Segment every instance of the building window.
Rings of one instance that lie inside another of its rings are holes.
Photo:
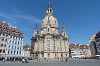
[[[11,40],[8,42],[11,43]]]
[[[5,36],[8,37],[8,35]]]
[[[9,37],[12,38],[12,36]]]
[[[12,41],[12,44],[14,44],[14,41]]]
[[[13,50],[13,45],[12,48]]]
[[[6,47],[6,44],[3,46]]]
[[[21,43],[22,45],[22,42]]]
[[[9,47],[10,49],[10,44]]]
[[[2,41],[4,41],[4,38],[2,38]]]
[[[15,37],[12,38],[15,39]]]
[[[1,47],[3,47],[3,44],[1,44]]]
[[[22,37],[21,40],[23,40]]]
[[[3,53],[5,53],[5,49],[4,48]]]
[[[0,49],[0,54],[2,51],[2,49]]]
[[[2,35],[5,36],[5,34]]]
[[[15,55],[15,50],[14,53]]]
[[[17,42],[16,40],[15,45]]]
[[[19,45],[19,42],[18,43]]]
[[[16,48],[19,49],[19,47]]]
[[[20,41],[20,38],[19,39]]]
[[[49,29],[48,27],[48,31],[49,33]]]
[[[15,48],[16,50],[16,45]]]
[[[7,39],[4,41],[7,42]]]
[[[21,50],[20,53],[18,54],[21,54]]]
[[[11,55],[13,52],[14,51],[11,51]]]
[[[21,51],[21,46],[20,49]]]
[[[18,50],[17,53],[18,55]]]
[[[16,40],[16,37],[15,38]]]
[[[9,55],[9,50],[8,53]]]

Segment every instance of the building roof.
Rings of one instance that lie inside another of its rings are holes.
[[[16,36],[23,37],[23,33],[18,29],[17,28],[6,23],[2,21],[0,21],[0,33],[7,33],[7,34]]]
[[[23,45],[23,50],[26,51],[30,51],[31,50],[31,46],[29,45],[25,45],[24,47]]]
[[[70,48],[79,49],[88,49],[90,47],[88,45],[78,44],[70,44],[69,46]]]

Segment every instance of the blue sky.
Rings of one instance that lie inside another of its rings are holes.
[[[90,37],[94,34],[100,30],[100,0],[0,0],[0,21],[5,21],[9,24],[13,26],[15,26],[19,29],[24,33],[24,43],[27,44],[31,44],[31,39],[30,41],[34,28],[34,26],[37,24],[40,29],[41,27],[41,21],[45,16],[46,9],[49,2],[51,2],[52,8],[53,6],[54,16],[57,18],[59,26],[59,30],[61,30],[61,27],[63,23],[64,23],[66,27],[66,31],[68,34],[70,43],[78,43],[87,44],[89,40]]]

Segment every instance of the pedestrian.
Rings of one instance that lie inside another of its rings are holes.
[[[4,64],[5,60],[5,59],[2,60]]]
[[[65,62],[69,61],[68,60],[68,58],[65,58]]]
[[[22,62],[23,63],[25,63],[25,59],[23,57]]]

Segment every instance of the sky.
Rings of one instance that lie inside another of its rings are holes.
[[[9,24],[16,27],[21,30],[24,34],[24,44],[31,44],[31,39],[34,29],[34,28],[37,23],[39,30],[41,27],[42,19],[44,18],[46,14],[46,10],[49,3],[50,2],[53,8],[54,14],[53,14],[57,19],[59,26],[59,32],[61,32],[61,29],[63,22],[66,27],[66,31],[69,37],[69,43],[71,44],[75,43],[88,44],[88,42],[92,35],[98,33],[96,32],[100,31],[100,0],[0,0],[0,21],[4,21]]]

